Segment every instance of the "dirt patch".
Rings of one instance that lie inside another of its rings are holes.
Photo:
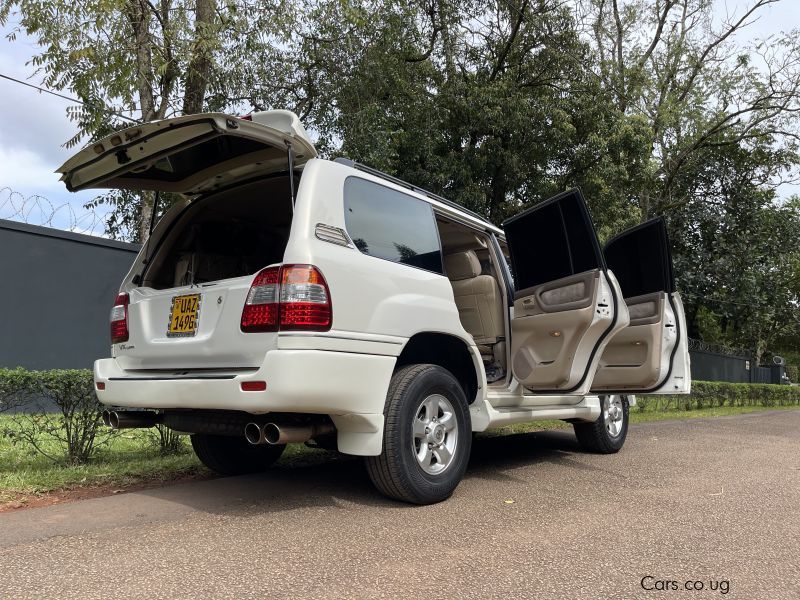
[[[176,483],[214,479],[215,475],[208,473],[196,473],[177,477],[166,481],[159,479],[141,481],[127,485],[116,485],[106,484],[71,487],[39,493],[3,492],[3,497],[0,501],[0,513],[31,508],[35,508],[70,502],[133,492],[160,487],[170,484]]]

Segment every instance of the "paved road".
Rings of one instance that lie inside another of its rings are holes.
[[[280,470],[268,475],[204,481],[50,507],[0,514],[0,598],[289,598],[484,598],[489,597],[706,599],[715,597],[776,600],[800,597],[800,410],[685,422],[663,422],[632,427],[626,448],[615,457],[580,454],[570,432],[557,431],[477,440],[467,478],[449,502],[429,507],[409,507],[377,497],[357,460],[334,460],[324,465]],[[706,589],[686,591],[685,581],[700,582]],[[677,591],[656,581],[676,581]]]

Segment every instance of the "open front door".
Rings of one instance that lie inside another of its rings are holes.
[[[582,395],[588,392],[601,355],[607,341],[628,324],[628,314],[616,281],[606,270],[605,264],[588,211],[579,190],[575,189],[559,195],[504,222],[515,282],[514,311],[511,323],[511,368],[516,379],[526,388],[537,393]]]
[[[666,394],[688,393],[690,389],[689,357],[684,310],[680,297],[676,292],[670,246],[664,221],[659,217],[616,236],[605,246],[604,253],[607,266],[617,277],[630,317],[630,323],[610,340],[601,357],[592,388],[596,392],[624,391],[637,393]]]

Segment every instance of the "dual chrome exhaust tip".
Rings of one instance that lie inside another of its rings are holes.
[[[313,438],[334,433],[335,429],[333,424],[324,422],[283,424],[272,422],[265,423],[251,422],[246,424],[244,431],[245,437],[250,444],[257,445],[261,444],[280,445],[291,443],[304,443]],[[102,420],[105,425],[115,430],[154,427],[164,421],[164,414],[148,410],[125,411],[121,410],[103,410],[102,415]],[[190,427],[187,431],[196,431]]]
[[[265,444],[275,445],[293,443],[304,443],[315,437],[333,433],[335,430],[333,425],[329,423],[320,423],[300,425],[285,425],[274,423],[261,423],[252,422],[245,425],[245,437],[252,445]]]

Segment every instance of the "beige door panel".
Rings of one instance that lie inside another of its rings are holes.
[[[571,389],[580,382],[595,346],[614,318],[609,284],[601,284],[601,271],[594,270],[521,291],[517,294],[512,330],[512,368],[514,375],[523,386],[532,390],[544,390]]]
[[[625,300],[630,316],[630,324],[615,335],[609,342],[602,354],[592,387],[596,391],[608,390],[647,389],[657,385],[664,376],[669,364],[664,362],[664,344],[666,339],[664,326],[666,299],[663,292],[630,298]]]
[[[518,291],[515,295],[515,315],[526,316],[544,313],[554,313],[590,307],[595,296],[597,284],[599,280],[599,270],[592,270],[586,272]]]
[[[665,297],[662,292],[653,293],[625,299],[625,302],[628,307],[630,319],[630,326],[636,326],[656,323],[660,323],[663,317]]]

